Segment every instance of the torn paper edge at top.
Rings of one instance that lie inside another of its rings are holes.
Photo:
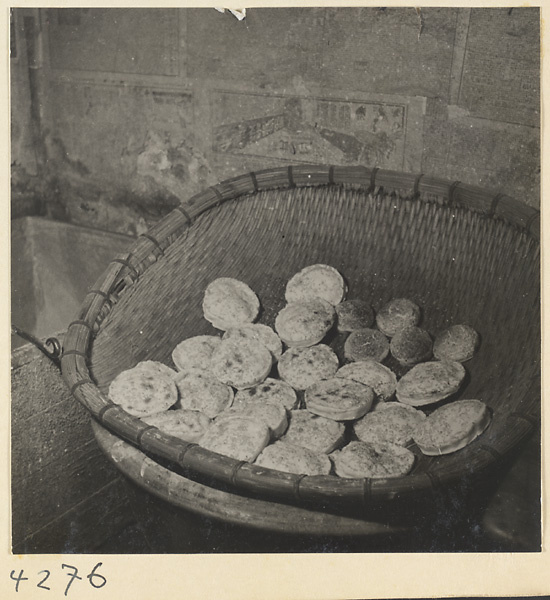
[[[219,12],[224,13],[228,11],[236,17],[239,21],[243,20],[246,16],[246,10],[245,8],[241,9],[228,9],[215,7],[215,9]]]

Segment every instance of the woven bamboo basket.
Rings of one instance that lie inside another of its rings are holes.
[[[63,344],[62,373],[72,392],[94,417],[99,444],[108,452],[114,445],[102,432],[106,430],[135,451],[113,460],[126,467],[123,471],[160,496],[177,503],[177,488],[192,481],[211,490],[210,507],[221,491],[241,503],[243,497],[329,513],[336,507],[352,510],[389,504],[396,499],[422,498],[467,479],[482,478],[540,425],[540,336],[539,211],[500,193],[428,176],[361,167],[304,165],[258,171],[230,179],[199,193],[173,211],[146,234],[140,235],[128,254],[114,259],[86,298],[76,320],[70,324]],[[171,351],[181,340],[196,335],[217,333],[202,316],[202,296],[208,283],[218,277],[234,277],[247,283],[263,301],[260,322],[271,325],[284,303],[284,288],[289,278],[303,266],[324,262],[337,268],[347,279],[351,297],[368,299],[376,310],[393,297],[409,297],[423,308],[422,326],[433,334],[454,323],[467,323],[479,332],[482,340],[477,355],[465,365],[469,375],[459,397],[482,399],[492,409],[492,422],[482,436],[460,452],[438,457],[418,456],[411,475],[394,479],[343,479],[332,476],[300,476],[267,469],[220,455],[165,434],[131,416],[107,398],[108,386],[117,374],[143,360],[158,360],[171,366]],[[307,530],[328,525],[311,519]],[[152,469],[147,482],[143,470]]]

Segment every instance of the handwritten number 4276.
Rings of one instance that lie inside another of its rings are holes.
[[[97,572],[97,569],[103,564],[99,562],[86,577],[93,588],[102,588],[107,582],[106,578]],[[82,580],[83,578],[78,575],[78,569],[72,565],[62,564],[62,569],[66,569],[69,580],[65,589],[64,594],[66,597],[71,586],[75,579]],[[13,569],[10,574],[10,578],[15,581],[15,591],[19,592],[19,586],[22,581],[28,581],[29,577],[24,577],[24,572],[22,569],[16,577],[15,572]],[[38,573],[39,576],[45,574],[43,576],[37,585],[38,588],[49,590],[52,589],[45,584],[50,575],[50,570],[43,570]]]

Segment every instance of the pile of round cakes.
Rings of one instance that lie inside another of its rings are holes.
[[[133,415],[171,435],[229,457],[285,472],[309,475],[334,475],[346,478],[388,478],[408,475],[415,463],[415,450],[427,455],[439,455],[458,451],[483,433],[492,418],[487,406],[478,399],[455,400],[467,374],[462,363],[472,359],[479,344],[479,334],[466,324],[456,324],[432,336],[420,326],[421,308],[407,298],[395,298],[375,312],[367,301],[347,298],[348,288],[342,275],[330,265],[317,264],[305,267],[288,281],[285,291],[286,306],[277,314],[273,327],[256,322],[260,312],[260,300],[247,284],[232,278],[216,278],[205,289],[202,307],[205,319],[223,334],[197,336],[182,340],[171,352],[175,369],[155,361],[145,361],[119,374],[108,389],[111,400]]]

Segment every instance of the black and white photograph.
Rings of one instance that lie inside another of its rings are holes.
[[[310,6],[233,8],[213,7],[13,7],[9,10],[11,345],[11,554],[30,555],[88,555],[541,553],[541,7],[510,6]],[[105,581],[104,571],[85,568],[66,595]],[[32,585],[13,573],[12,588]]]

